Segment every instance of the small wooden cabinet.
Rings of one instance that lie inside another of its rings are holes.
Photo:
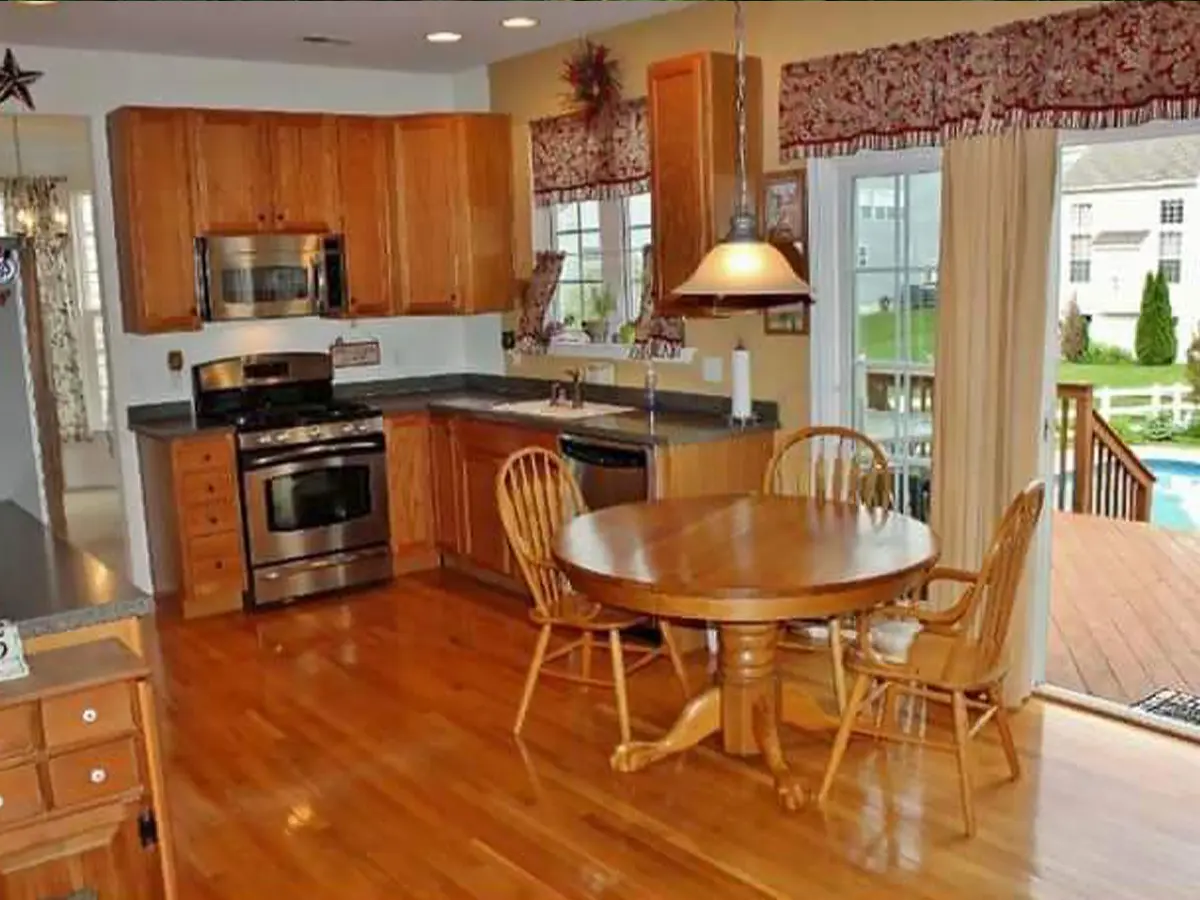
[[[0,685],[0,742],[5,748],[0,763],[0,898],[20,900],[82,896],[114,897],[124,900],[160,900],[175,893],[161,858],[150,786],[161,777],[157,757],[148,752],[153,716],[148,665],[120,642],[112,638],[31,655],[29,678]]]
[[[457,450],[452,427],[452,419],[433,414],[430,427],[432,483],[435,514],[435,537],[438,548],[443,552],[455,554],[460,550],[460,527]]]
[[[431,481],[431,438],[429,416],[425,413],[388,417],[385,425],[388,468],[389,515],[394,568],[398,573],[436,565],[436,548],[434,496],[434,486]]]
[[[159,593],[176,592],[183,615],[188,618],[210,615],[242,609],[247,580],[236,457],[232,433],[221,431],[165,440],[139,436],[139,450],[155,589]]]
[[[688,278],[708,252],[727,233],[735,202],[735,164],[737,133],[734,108],[735,62],[733,55],[698,53],[653,64],[648,71],[652,173],[653,247],[658,296],[668,310],[670,293]],[[748,160],[751,197],[755,197],[762,174],[763,146],[763,88],[761,59],[748,59]]]
[[[191,113],[191,137],[194,155],[196,221],[198,233],[251,233],[257,231],[327,232],[336,229],[340,220],[338,198],[338,144],[335,120],[331,116],[215,110],[198,110]]]
[[[128,107],[116,111],[108,117],[109,148],[124,330],[142,334],[199,329],[200,323],[195,294],[194,227],[191,185],[192,170],[187,113],[182,110]]]
[[[397,274],[402,312],[413,314],[468,314],[508,310],[514,301],[511,159],[511,125],[508,116],[485,114],[448,114],[404,117],[395,121],[396,221]]]
[[[341,230],[344,236],[349,315],[356,317],[377,317],[394,315],[397,307],[393,286],[394,197],[388,187],[393,181],[392,127],[391,121],[365,117],[341,117],[338,122],[338,158],[340,170]]]

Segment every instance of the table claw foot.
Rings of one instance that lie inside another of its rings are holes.
[[[628,773],[639,771],[656,762],[689,749],[720,729],[721,693],[720,688],[711,688],[690,702],[666,736],[657,742],[632,742],[618,746],[610,759],[610,764],[614,771]]]
[[[755,737],[769,770],[774,777],[777,797],[782,807],[789,812],[797,812],[805,806],[808,792],[803,780],[791,772],[783,750],[779,734],[779,710],[773,699],[769,697],[762,699],[754,708],[753,722]]]

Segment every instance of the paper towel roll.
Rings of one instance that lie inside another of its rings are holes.
[[[742,421],[749,421],[752,417],[751,358],[748,350],[739,348],[733,351],[731,365],[731,385],[732,415],[735,420]]]

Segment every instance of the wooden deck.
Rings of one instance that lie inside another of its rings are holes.
[[[1200,695],[1200,533],[1178,533],[1142,524],[1057,512],[1053,523],[1052,606],[1046,677],[1049,684],[1125,704],[1133,703],[1161,688],[1178,688]]]

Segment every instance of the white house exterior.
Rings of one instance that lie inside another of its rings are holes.
[[[1200,137],[1180,137],[1094,145],[1070,150],[1064,161],[1059,309],[1064,316],[1073,297],[1090,321],[1091,340],[1134,350],[1137,318],[1146,274],[1164,268],[1170,281],[1172,308],[1177,320],[1181,360],[1200,321]]]

